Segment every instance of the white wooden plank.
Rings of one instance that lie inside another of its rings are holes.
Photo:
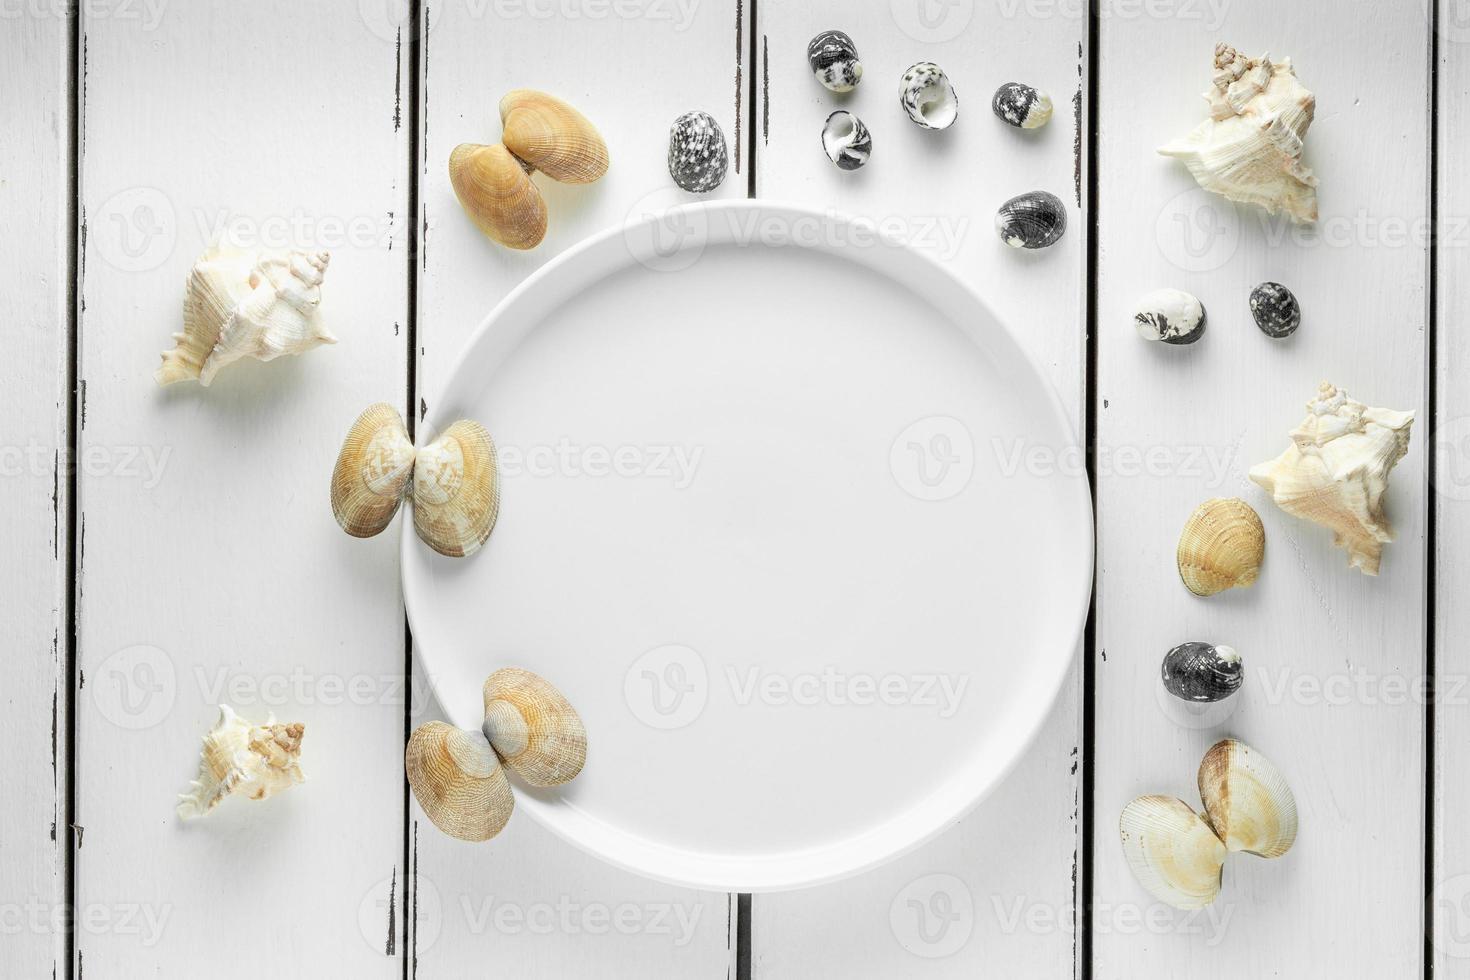
[[[1427,81],[1428,22],[1417,0],[1301,5],[1242,0],[1217,9],[1163,4],[1152,13],[1103,18],[1100,41],[1098,453],[1113,455],[1099,480],[1100,546],[1096,753],[1095,976],[1102,978],[1290,976],[1376,977],[1418,975],[1423,948],[1423,707],[1411,693],[1422,678],[1425,634],[1426,295]],[[1301,819],[1296,848],[1278,861],[1231,857],[1219,899],[1203,914],[1174,913],[1152,901],[1130,876],[1117,841],[1116,820],[1127,800],[1144,793],[1171,793],[1197,806],[1196,772],[1203,750],[1226,733],[1241,738],[1277,762],[1294,788]],[[1181,164],[1154,155],[1154,147],[1198,124],[1217,40],[1257,54],[1289,55],[1318,101],[1306,157],[1320,178],[1321,219],[1314,234],[1200,192]],[[1279,454],[1321,380],[1330,379],[1367,403],[1419,411],[1408,456],[1394,472],[1388,505],[1399,539],[1387,548],[1380,578],[1351,570],[1328,532],[1285,515],[1245,477],[1249,466]],[[1177,580],[1174,553],[1181,525],[1199,501],[1237,495],[1255,505],[1267,528],[1266,564],[1255,587],[1202,600],[1189,595]],[[1228,723],[1198,730],[1174,725],[1157,706],[1159,660],[1171,646],[1189,638],[1229,643],[1245,657],[1246,683]],[[1166,349],[1140,341],[1130,323],[1132,303],[1161,285],[1193,291],[1210,311],[1208,333],[1193,347]],[[1253,324],[1246,301],[1252,286],[1267,278],[1289,285],[1302,302],[1304,323],[1289,342],[1268,340]]]
[[[1084,287],[1086,223],[1078,201],[1073,99],[1080,91],[1086,22],[1050,6],[1048,16],[1033,16],[1025,5],[822,2],[762,2],[758,9],[764,100],[756,161],[758,196],[847,211],[885,225],[945,263],[983,294],[1044,366],[1080,428],[1085,373]],[[1074,877],[1079,863],[1080,661],[1041,733],[1011,777],[971,815],[930,844],[858,878],[800,892],[753,896],[753,975],[762,979],[863,976],[962,977],[986,976],[1069,977],[1075,969]],[[994,211],[1009,196],[1035,189],[1050,190],[1067,204],[1070,227],[1061,242],[1045,252],[1025,255],[1003,245],[993,230]],[[943,133],[923,132],[905,117],[897,99],[901,74],[923,59],[941,64],[957,88],[962,112],[953,129]],[[864,79],[850,97],[834,96],[818,85],[806,66],[806,45],[818,31],[836,28],[852,36],[864,66]],[[869,165],[854,173],[841,173],[823,154],[819,133],[829,112],[846,107],[866,122],[875,144]],[[993,117],[988,103],[996,87],[1020,80],[1048,90],[1055,103],[1055,118],[1042,130],[1021,133]]]
[[[745,13],[735,0],[706,3],[466,3],[429,4],[423,83],[422,239],[419,318],[417,322],[419,409],[433,411],[436,388],[446,379],[470,333],[506,293],[546,261],[583,237],[643,213],[692,198],[674,187],[666,170],[667,128],[681,112],[700,108],[714,115],[741,156],[714,197],[743,197],[746,187],[744,115],[750,100]],[[468,845],[444,838],[411,802],[415,848],[417,937],[410,951],[418,977],[455,977],[486,972],[516,977],[724,977],[731,968],[734,940],[733,897],[665,886],[613,868],[572,848],[522,814],[488,845]],[[572,102],[598,126],[608,142],[612,168],[602,182],[586,187],[564,187],[536,178],[549,203],[550,227],[546,240],[530,253],[509,252],[483,238],[461,211],[447,179],[447,156],[458,142],[497,142],[500,132],[497,105],[501,94],[518,86],[544,90]],[[621,908],[629,925],[619,930],[597,924]],[[439,706],[419,703],[414,725],[434,717]]]
[[[394,533],[365,542],[344,536],[331,516],[327,488],[338,444],[357,412],[375,400],[403,402],[406,388],[408,134],[398,110],[404,84],[396,38],[353,5],[86,3],[81,198],[86,229],[80,330],[81,450],[113,465],[82,470],[79,489],[80,666],[77,896],[84,909],[101,909],[102,927],[78,930],[77,975],[129,976],[400,976],[399,908],[378,907],[375,883],[404,877],[402,779],[404,638]],[[294,359],[232,365],[207,390],[190,383],[160,391],[150,376],[179,321],[185,277],[196,256],[218,232],[227,243],[331,250],[321,310],[341,342]],[[266,803],[232,800],[205,821],[182,825],[172,806],[196,768],[199,740],[224,700],[257,721],[269,712],[305,724],[306,784]]]
[[[71,187],[70,182],[70,21],[59,12],[30,11],[8,20],[0,39],[0,132],[0,208],[9,229],[0,241],[0,317],[8,342],[6,384],[0,387],[0,474],[3,478],[5,507],[0,518],[0,587],[6,596],[8,654],[0,667],[1,735],[7,743],[6,792],[0,800],[0,902],[7,974],[40,977],[66,968],[66,933],[56,925],[66,899],[67,663],[66,581],[69,433],[68,393]]]

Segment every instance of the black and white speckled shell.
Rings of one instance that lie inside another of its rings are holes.
[[[923,128],[941,130],[949,127],[957,120],[958,100],[954,88],[944,71],[937,65],[931,62],[921,62],[913,65],[903,75],[900,94],[902,107],[911,120]]]
[[[1215,646],[1201,641],[1189,641],[1173,648],[1165,656],[1161,665],[1161,679],[1164,687],[1170,694],[1185,701],[1211,703],[1226,699],[1238,691],[1243,682],[1244,672],[1243,661],[1233,649],[1227,646]]]
[[[1174,345],[1186,345],[1195,343],[1203,336],[1207,322],[1206,312],[1199,300],[1190,294],[1177,289],[1158,289],[1144,296],[1136,307],[1133,317],[1135,328],[1143,339]]]
[[[1012,126],[1024,129],[1036,129],[1046,124],[1052,116],[1053,106],[1051,99],[1046,93],[1019,82],[1007,82],[997,89],[992,100],[992,109],[996,116]]]
[[[1013,197],[1002,205],[996,216],[996,229],[1002,240],[1013,248],[1038,249],[1050,246],[1062,237],[1067,224],[1065,207],[1057,196],[1045,191],[1033,191]]]
[[[851,113],[839,109],[830,114],[823,127],[822,138],[824,150],[829,158],[841,169],[849,171],[858,169],[866,163],[871,153],[872,143],[870,133],[860,119]]]
[[[676,184],[684,190],[694,193],[705,193],[718,187],[726,176],[728,162],[728,153],[725,137],[717,121],[707,113],[700,111],[691,111],[680,116],[672,126],[669,145],[668,164],[669,171]]]
[[[1259,329],[1268,336],[1274,338],[1284,338],[1294,333],[1300,324],[1301,314],[1298,300],[1288,288],[1278,283],[1267,281],[1256,286],[1250,294],[1249,303],[1252,315]]]
[[[826,30],[814,37],[808,46],[807,55],[809,65],[816,79],[826,88],[835,92],[849,92],[857,86],[862,76],[862,66],[852,39],[842,31]]]

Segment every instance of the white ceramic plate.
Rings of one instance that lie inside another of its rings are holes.
[[[559,256],[512,293],[477,330],[445,390],[430,402],[435,430],[462,416],[483,421],[500,446],[503,492],[499,522],[484,551],[464,561],[439,557],[407,530],[403,543],[404,589],[417,651],[452,722],[478,729],[482,680],[497,666],[523,665],[557,684],[584,716],[591,744],[584,773],[560,791],[517,790],[518,808],[597,856],[655,878],[706,889],[755,891],[797,887],[850,874],[895,856],[949,825],[996,785],[1046,718],[1077,644],[1089,594],[1093,542],[1087,485],[1069,423],[1038,369],[978,297],[932,261],[845,217],[740,200],[640,216]]]

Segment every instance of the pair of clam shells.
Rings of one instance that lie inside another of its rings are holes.
[[[1265,535],[1260,517],[1248,504],[1236,498],[1213,498],[1199,505],[1187,521],[1179,539],[1176,556],[1178,572],[1183,583],[1195,595],[1206,598],[1231,588],[1248,586],[1256,582],[1264,557]]]
[[[551,95],[522,88],[508,93],[498,105],[503,128],[501,145],[460,144],[452,152],[449,163],[450,182],[464,211],[486,236],[507,247],[524,250],[536,247],[545,237],[548,218],[545,200],[530,178],[536,170],[561,183],[586,184],[600,179],[607,172],[609,161],[606,144],[596,128],[576,109]]]
[[[412,733],[405,752],[405,767],[408,781],[420,806],[441,831],[460,840],[480,842],[493,838],[504,828],[514,808],[514,797],[504,768],[508,768],[533,788],[564,785],[581,771],[586,759],[587,734],[579,714],[556,688],[537,674],[518,668],[504,668],[490,675],[483,686],[484,720],[481,732],[469,732],[438,721],[422,725]]]
[[[1205,812],[1201,815],[1180,799],[1159,795],[1142,796],[1127,804],[1120,818],[1120,836],[1126,860],[1139,883],[1158,900],[1180,909],[1202,908],[1214,901],[1220,890],[1224,861],[1230,852],[1244,852],[1267,858],[1281,857],[1292,847],[1298,832],[1297,810],[1293,794],[1279,770],[1260,753],[1236,739],[1221,740],[1203,757],[1196,780]]]
[[[371,537],[381,532],[391,522],[405,496],[412,495],[414,527],[420,538],[437,552],[450,557],[465,557],[478,551],[492,531],[498,515],[500,492],[496,451],[490,435],[478,422],[458,420],[422,449],[416,449],[396,408],[381,402],[364,410],[350,429],[335,464],[331,487],[332,510],[340,526],[354,537]]]

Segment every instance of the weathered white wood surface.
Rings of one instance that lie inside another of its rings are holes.
[[[79,474],[78,904],[103,920],[78,932],[76,975],[130,976],[400,976],[400,914],[377,883],[403,880],[404,633],[394,534],[365,542],[344,536],[331,516],[327,488],[338,444],[357,411],[375,400],[406,401],[408,135],[399,108],[407,87],[400,49],[354,6],[281,4],[86,4],[83,11],[84,79],[80,199],[86,228],[80,328],[80,450],[118,465]],[[206,390],[191,382],[160,390],[150,376],[178,324],[184,281],[194,259],[215,234],[234,245],[327,248],[333,253],[323,290],[323,313],[341,343],[294,358],[232,365]],[[224,700],[258,721],[271,711],[307,725],[302,759],[310,781],[266,805],[232,800],[206,821],[181,825],[172,804],[197,767],[199,741]]]
[[[1032,16],[1022,4],[1011,14],[994,4],[761,2],[757,15],[763,57],[756,195],[849,212],[887,228],[943,262],[984,295],[1047,371],[1081,429],[1084,392],[1086,220],[1078,204],[1073,99],[1083,81],[1086,21],[1081,16]],[[816,889],[752,897],[753,976],[760,978],[883,976],[941,977],[1012,976],[1059,978],[1074,974],[1074,893],[1080,848],[1080,659],[1047,724],[1018,767],[986,803],[944,835],[900,859],[863,876]],[[1036,189],[1050,190],[1067,204],[1069,229],[1057,246],[1026,254],[1006,246],[993,230],[994,212],[1009,196]],[[925,132],[906,118],[898,101],[899,79],[909,65],[926,59],[940,64],[956,86],[962,112],[952,130]],[[844,29],[853,39],[865,68],[863,80],[851,95],[835,96],[816,82],[806,63],[806,45],[821,29]],[[988,103],[999,84],[1019,80],[1044,88],[1055,99],[1055,117],[1044,129],[1024,133],[995,119]],[[829,113],[841,107],[863,119],[874,138],[868,166],[851,174],[838,170],[823,153],[820,130]],[[1006,452],[976,435],[975,453]]]
[[[68,741],[67,620],[68,370],[71,233],[69,23],[64,16],[25,16],[0,26],[0,185],[0,212],[9,230],[0,239],[0,329],[7,341],[5,383],[0,386],[0,485],[5,486],[0,524],[0,588],[4,592],[6,654],[0,662],[1,732],[6,743],[5,792],[0,798],[0,941],[6,974],[41,977],[65,970],[65,933],[55,925],[65,910],[68,836],[65,821]]]
[[[666,167],[667,131],[676,116],[701,108],[717,118],[732,146],[731,170],[714,197],[746,196],[746,121],[751,99],[746,13],[738,3],[482,4],[464,2],[428,4],[422,103],[423,122],[417,379],[421,410],[434,411],[435,395],[474,328],[515,285],[563,249],[596,231],[691,198],[671,184]],[[442,836],[411,801],[417,936],[410,944],[416,975],[427,979],[485,974],[524,977],[723,977],[733,970],[735,896],[668,887],[613,868],[576,850],[520,813],[502,835],[486,845],[468,845]],[[498,101],[507,90],[522,87],[541,89],[569,100],[596,124],[608,142],[611,164],[607,177],[590,187],[561,186],[541,176],[535,179],[548,201],[549,233],[532,252],[515,253],[486,240],[462,213],[447,179],[448,154],[460,142],[499,142]],[[438,705],[416,700],[415,725],[437,716]],[[417,689],[426,689],[432,676],[416,658]],[[626,926],[608,927],[621,914]]]
[[[1426,247],[1429,23],[1418,0],[1310,5],[1243,0],[1187,19],[1183,5],[1102,20],[1100,42],[1098,353],[1099,544],[1094,919],[1095,977],[1104,978],[1292,976],[1377,977],[1418,975],[1425,944],[1423,847],[1424,709],[1413,693],[1423,676],[1425,651]],[[1203,751],[1226,733],[1241,738],[1277,762],[1296,793],[1301,829],[1295,849],[1278,861],[1232,856],[1218,901],[1202,914],[1175,913],[1154,903],[1131,877],[1117,842],[1116,819],[1128,799],[1144,793],[1171,793],[1198,807],[1196,772]],[[1320,178],[1321,219],[1314,233],[1201,193],[1182,166],[1152,151],[1203,120],[1214,45],[1220,39],[1254,54],[1289,55],[1318,104],[1306,155]],[[1395,470],[1387,506],[1398,533],[1376,579],[1351,570],[1328,532],[1286,516],[1245,476],[1248,467],[1281,453],[1319,382],[1327,378],[1369,404],[1419,411],[1408,456]],[[1267,531],[1266,563],[1255,587],[1198,600],[1179,585],[1174,556],[1179,529],[1197,503],[1214,496],[1242,496],[1259,511]],[[1246,683],[1226,724],[1196,730],[1172,723],[1155,701],[1160,658],[1172,646],[1190,638],[1231,644],[1245,657]],[[1171,348],[1140,342],[1129,320],[1134,300],[1162,285],[1191,290],[1209,310],[1209,332],[1196,346]],[[1252,286],[1268,278],[1290,286],[1302,302],[1304,323],[1292,340],[1272,341],[1254,327],[1246,301]]]

